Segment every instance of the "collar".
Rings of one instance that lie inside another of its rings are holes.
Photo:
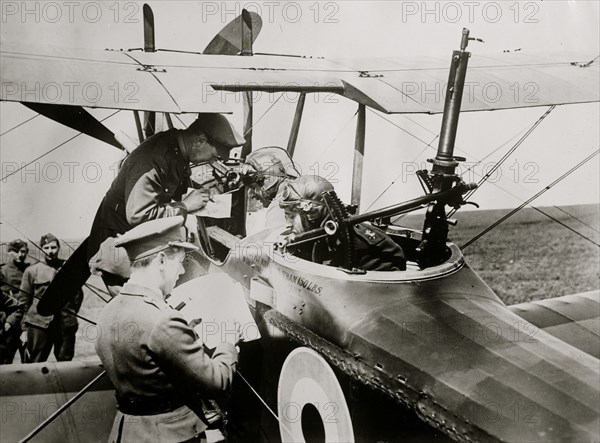
[[[15,262],[11,260],[4,264],[5,267],[10,267],[18,269],[22,271],[24,271],[30,264],[30,263],[26,261],[21,263],[15,263]]]
[[[189,158],[187,152],[185,143],[183,139],[183,131],[178,130],[176,134],[177,142],[178,146],[178,150],[181,155],[187,164],[189,165]]]
[[[57,270],[63,265],[64,262],[65,261],[59,258],[56,258],[50,261],[46,260],[42,263],[45,264],[47,266]]]
[[[159,290],[140,285],[133,283],[127,282],[123,287],[120,292],[120,294],[138,296],[146,296],[160,302],[165,303],[165,300],[162,294]]]

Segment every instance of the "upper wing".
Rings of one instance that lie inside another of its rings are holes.
[[[599,344],[600,334],[600,290],[583,293],[509,306],[510,310],[521,317],[542,330],[597,358],[600,358],[600,348]]]
[[[593,58],[574,54],[551,54],[543,56],[533,56],[520,53],[507,53],[494,56],[473,54],[469,62],[461,108],[462,111],[480,111],[591,102],[600,101],[599,63],[586,63]],[[361,73],[345,80],[345,96],[387,113],[443,113],[448,72],[449,60],[430,57],[420,57],[412,60],[399,58],[365,61],[348,61],[343,63]]]
[[[415,57],[381,59],[329,60],[313,58],[263,55],[234,56],[171,52],[109,51],[23,46],[4,43],[1,50],[2,100],[177,113],[208,112],[228,112],[233,111],[216,90],[239,91],[255,90],[262,91],[333,92],[386,113],[443,113],[449,59],[445,58]],[[511,53],[493,57],[473,56],[467,75],[462,107],[463,111],[477,111],[600,101],[599,71],[597,63],[585,64],[591,57],[564,55],[537,57]]]

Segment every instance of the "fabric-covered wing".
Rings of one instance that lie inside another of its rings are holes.
[[[47,46],[26,46],[2,43],[0,58],[2,83],[1,100],[11,101],[69,105],[97,108],[144,110],[175,113],[192,112],[188,109],[183,109],[177,102],[183,99],[163,84],[164,75],[151,67],[143,66],[130,57],[129,52],[58,48]],[[187,86],[192,97],[198,101],[195,105],[195,111],[214,112],[229,112],[233,111],[215,95],[209,85],[205,84],[209,91],[203,91],[195,84],[201,82],[190,82]],[[186,87],[181,87],[176,91],[180,93]]]
[[[519,53],[490,56],[473,54],[469,62],[462,102],[461,111],[480,111],[590,102],[600,101],[599,63],[582,66],[593,58],[574,54],[558,54],[543,56],[532,56]],[[450,59],[445,58],[421,57],[411,61],[405,58],[377,59],[339,62],[361,73],[353,78],[345,77],[345,96],[387,113],[439,113],[443,112]]]
[[[1,54],[3,88],[1,100],[46,103],[178,113],[232,111],[217,91],[262,91],[333,92],[386,113],[442,113],[449,63],[449,57],[414,57],[379,59],[335,60],[270,55],[234,56],[171,52],[111,51],[22,47],[12,44],[3,44]],[[473,55],[467,74],[462,111],[477,111],[600,101],[600,91],[598,62],[585,65],[592,57],[560,54],[537,57],[517,53],[493,56]]]
[[[600,290],[570,295],[557,298],[525,303],[509,306],[510,310],[521,317],[542,330],[597,358],[600,358]]]

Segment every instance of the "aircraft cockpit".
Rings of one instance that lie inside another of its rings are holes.
[[[270,204],[257,194],[256,179],[264,182],[265,176],[238,159],[232,160],[194,168],[192,179],[194,187],[210,187],[215,200],[226,196],[230,202],[229,215],[216,217],[198,216],[197,239],[207,257],[216,264],[224,263],[230,254],[239,244],[252,239],[263,241],[268,236],[273,242],[274,249],[305,261],[337,268],[349,274],[364,274],[368,271],[417,271],[442,264],[455,255],[455,251],[445,245],[439,251],[435,259],[423,262],[423,232],[395,225],[390,221],[395,213],[405,213],[425,206],[425,201],[411,201],[398,205],[395,211],[388,208],[371,214],[355,215],[356,208],[342,202],[333,189],[322,193],[324,217],[322,222],[310,229],[297,233],[286,227],[285,211],[276,204]],[[369,254],[389,254],[391,250],[400,252],[404,263],[395,266],[373,264],[379,257],[368,260],[364,257]],[[274,152],[281,151],[282,164],[285,160],[291,161],[284,149],[269,147]],[[387,241],[387,249],[381,246],[372,246]],[[287,178],[293,184],[294,173]]]

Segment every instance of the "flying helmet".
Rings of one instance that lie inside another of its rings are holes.
[[[320,224],[325,218],[327,214],[327,210],[322,196],[323,192],[334,191],[334,187],[329,181],[322,177],[315,175],[306,175],[295,180],[286,182],[280,194],[280,207],[286,210],[299,213],[305,217],[311,226]]]
[[[282,182],[287,179],[295,179],[301,175],[296,168],[293,161],[284,149],[277,147],[264,147],[250,153],[246,158],[245,162],[244,175],[248,184],[255,184],[254,191],[259,199],[268,201],[272,201],[275,197],[279,187]]]

